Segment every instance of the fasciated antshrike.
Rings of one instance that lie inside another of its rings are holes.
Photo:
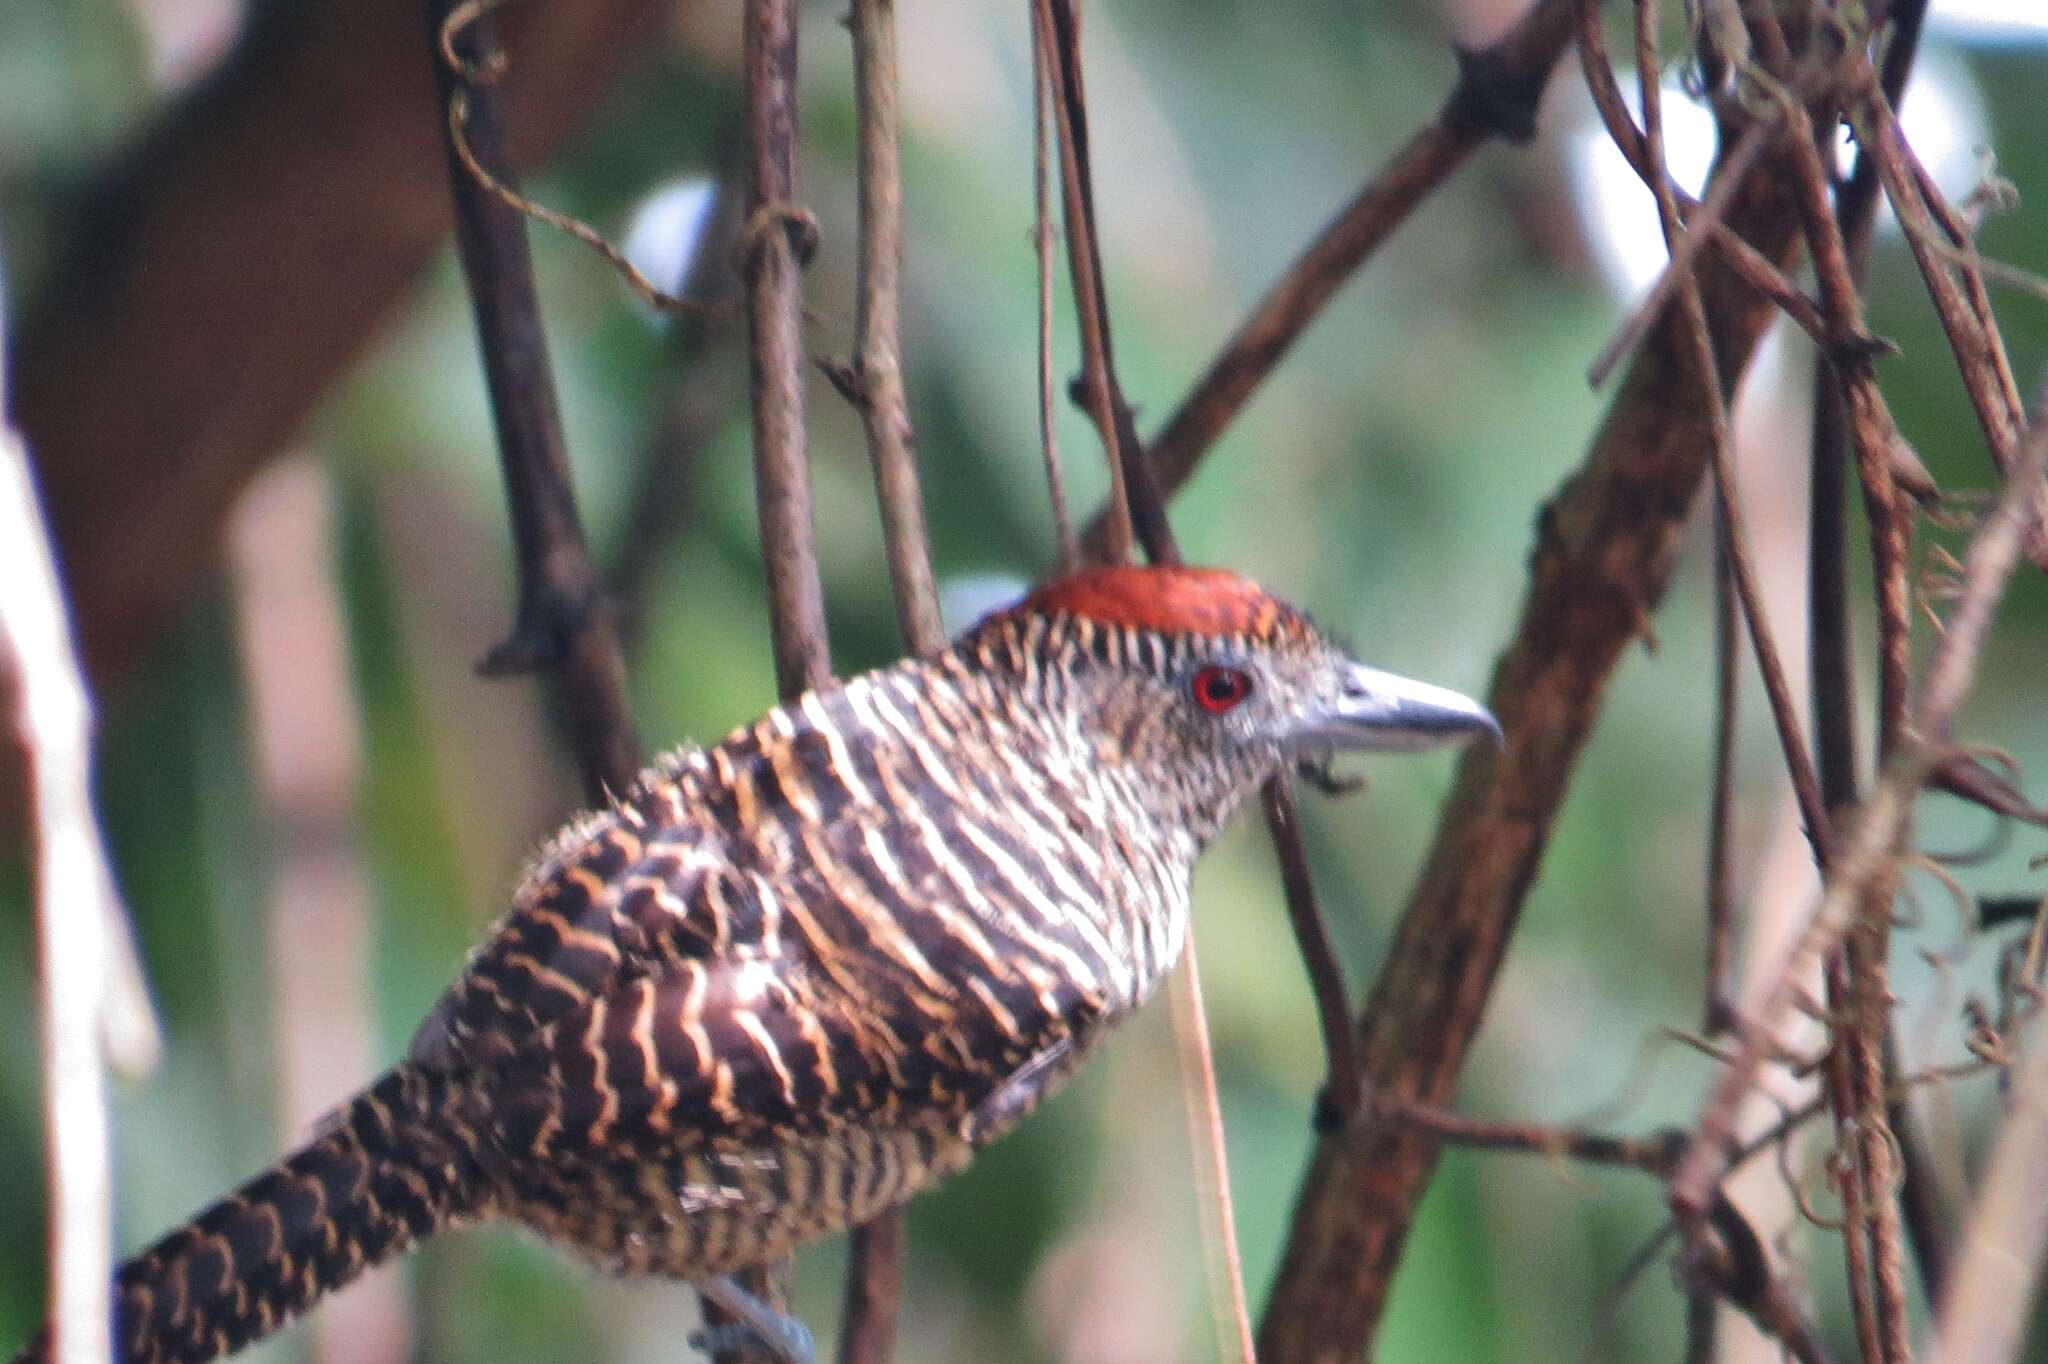
[[[269,1333],[369,1266],[452,1224],[510,1218],[614,1271],[694,1280],[745,1309],[724,1276],[888,1209],[961,1167],[1071,1074],[1106,1030],[1146,1000],[1182,951],[1196,857],[1250,794],[1290,763],[1332,750],[1412,750],[1494,728],[1485,710],[1461,696],[1362,667],[1290,607],[1234,573],[1122,566],[1057,580],[974,627],[939,656],[900,663],[803,696],[709,747],[667,757],[612,805],[567,827],[540,857],[500,923],[421,1027],[406,1058],[340,1110],[311,1142],[120,1267],[113,1296],[118,1357],[134,1362],[207,1361]],[[784,1332],[777,1348],[801,1355],[802,1338]]]

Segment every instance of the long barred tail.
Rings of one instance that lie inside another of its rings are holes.
[[[401,1065],[351,1101],[315,1139],[122,1265],[115,1278],[115,1359],[126,1364],[198,1364],[232,1352],[278,1329],[321,1297],[445,1225],[479,1211],[486,1183],[478,1141],[463,1112],[466,1096],[438,1076]],[[46,1364],[50,1350],[46,1331],[27,1344],[14,1364]]]

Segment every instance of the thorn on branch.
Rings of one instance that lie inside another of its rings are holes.
[[[506,637],[490,647],[474,667],[479,676],[494,680],[525,674],[549,672],[561,666],[575,651],[576,641],[612,612],[607,596],[593,580],[577,590],[551,583],[537,583],[522,594],[513,628]]]
[[[2048,827],[2048,806],[2034,807],[2013,784],[1967,753],[1958,753],[1936,766],[1929,777],[1929,786],[1979,806],[1999,816],[2017,820],[2039,827]]]

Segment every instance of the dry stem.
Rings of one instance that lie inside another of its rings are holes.
[[[1100,249],[1092,209],[1085,99],[1081,90],[1078,16],[1069,0],[1032,0],[1034,37],[1048,72],[1055,103],[1070,265],[1083,339],[1082,392],[1097,425],[1112,472],[1109,554],[1112,563],[1128,558],[1128,539],[1134,524],[1151,563],[1175,565],[1183,561],[1160,496],[1143,459],[1115,370],[1106,290],[1100,271]],[[1212,1288],[1220,1288],[1218,1319],[1226,1326],[1222,1346],[1247,1364],[1256,1357],[1231,1199],[1221,1115],[1206,1017],[1203,1011],[1197,951],[1192,940],[1184,948],[1171,986],[1174,1026],[1198,1179],[1198,1202],[1210,1240]],[[1307,867],[1296,827],[1274,815],[1268,822],[1285,864],[1297,865],[1301,884],[1307,886]],[[1304,909],[1289,882],[1290,911],[1315,915],[1311,889]],[[1269,813],[1278,784],[1268,786]]]
[[[1821,900],[1741,1029],[1738,1048],[1704,1107],[1688,1149],[1675,1167],[1669,1195],[1675,1213],[1695,1223],[1704,1215],[1725,1168],[1736,1107],[1752,1085],[1782,1018],[1796,1005],[1797,985],[1835,948],[1870,887],[1891,870],[1894,848],[1910,811],[1911,802],[1949,746],[1949,722],[1970,689],[1994,607],[2016,567],[2032,520],[2031,505],[2048,456],[2048,421],[2039,420],[2024,443],[1996,507],[1971,540],[1964,566],[1964,585],[1901,744],[1836,859]]]
[[[908,649],[928,657],[944,647],[909,414],[902,377],[901,340],[902,197],[894,0],[855,0],[850,14],[857,87],[859,227],[855,354],[850,364],[825,367],[837,387],[860,412],[866,432],[901,635]],[[839,1346],[841,1364],[884,1364],[894,1353],[901,1293],[904,1227],[901,1211],[890,1210],[853,1232]]]
[[[1605,684],[1625,647],[1639,636],[1667,581],[1676,536],[1706,471],[1711,402],[1699,391],[1683,331],[1667,318],[1640,347],[1583,467],[1541,516],[1522,618],[1494,676],[1488,701],[1507,732],[1504,750],[1468,749],[1427,863],[1409,902],[1361,1026],[1368,1091],[1441,1103],[1456,1078],[1583,741],[1595,719]],[[1427,1134],[1366,1120],[1320,1141],[1298,1199],[1285,1258],[1261,1328],[1261,1352],[1272,1359],[1355,1360],[1376,1325],[1416,1201],[1434,1164],[1438,1143]],[[1741,371],[1773,309],[1718,256],[1700,261],[1699,275],[1724,390]],[[1772,178],[1758,170],[1736,188],[1727,221],[1781,271],[1792,244],[1793,224]]]
[[[1550,72],[1569,39],[1572,0],[1540,0],[1489,48],[1458,52],[1459,80],[1433,120],[1422,128],[1333,217],[1256,304],[1169,417],[1145,455],[1155,483],[1168,496],[1184,485],[1206,454],[1330,300],[1396,228],[1480,148],[1496,137],[1520,144],[1533,136],[1536,104]],[[1107,523],[1099,516],[1084,533],[1084,550],[1092,557],[1103,557]]]
[[[746,290],[757,508],[779,692],[785,701],[830,682],[831,666],[815,540],[804,414],[804,357],[801,270],[814,244],[815,225],[797,198],[797,9],[795,0],[746,0],[744,26],[749,179],[746,221],[741,233],[738,265]],[[748,1275],[750,1287],[779,1310],[788,1311],[788,1260]],[[739,1351],[719,1358],[732,1364],[753,1354]]]
[[[449,124],[447,146],[459,252],[469,289],[498,440],[519,575],[517,618],[511,634],[488,652],[479,668],[487,676],[547,672],[559,692],[587,799],[597,803],[632,784],[641,757],[625,695],[624,670],[617,631],[588,552],[570,474],[544,329],[539,310],[524,217],[466,169],[471,158],[501,184],[512,182],[498,102],[488,87],[464,86],[465,74],[502,60],[492,20],[487,15],[464,28],[454,41],[462,66],[435,60],[436,81],[447,107],[466,103],[466,154]],[[449,0],[427,0],[428,25],[437,51],[451,6]]]

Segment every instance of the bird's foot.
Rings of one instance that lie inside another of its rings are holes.
[[[733,1319],[727,1323],[706,1326],[690,1335],[691,1346],[714,1355],[740,1350],[765,1350],[781,1364],[815,1364],[814,1337],[801,1320],[778,1311],[727,1275],[717,1275],[696,1284],[701,1295]]]

